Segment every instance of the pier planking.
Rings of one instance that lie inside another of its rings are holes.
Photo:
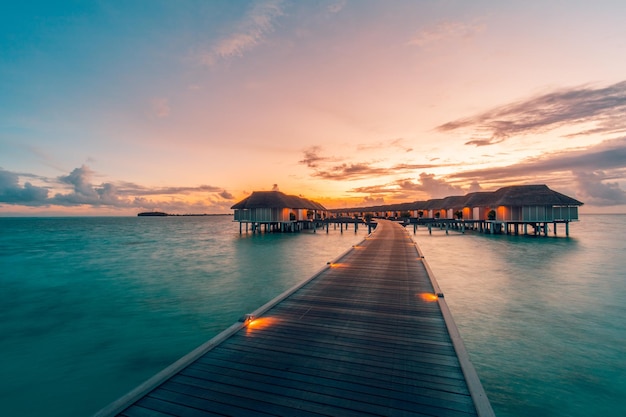
[[[402,226],[388,221],[381,221],[375,232],[315,276],[255,312],[255,319],[230,329],[122,399],[98,413],[98,417],[117,415],[131,417],[154,415],[329,416],[448,416],[453,417],[492,416],[493,412],[471,365],[443,298],[435,296],[439,290],[416,246]]]

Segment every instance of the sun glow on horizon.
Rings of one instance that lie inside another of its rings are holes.
[[[432,199],[519,184],[543,183],[598,210],[626,211],[626,157],[626,132],[622,115],[626,112],[626,63],[614,58],[626,52],[620,31],[624,9],[620,4],[549,4],[540,16],[525,1],[495,2],[471,6],[462,2],[452,11],[443,4],[399,0],[391,2],[344,2],[331,8],[314,3],[286,1],[267,3],[263,0],[237,3],[207,2],[201,4],[185,1],[148,9],[131,2],[83,7],[70,3],[38,8],[41,26],[18,6],[5,9],[0,39],[0,71],[8,75],[0,80],[0,128],[0,212],[128,213],[155,209],[175,213],[222,213],[254,191],[270,190],[276,183],[281,191],[316,201],[330,209],[381,205]]]

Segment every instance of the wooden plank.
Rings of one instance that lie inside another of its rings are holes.
[[[467,357],[444,300],[436,297],[430,301],[420,298],[423,293],[435,294],[440,291],[418,249],[404,230],[399,226],[384,221],[372,235],[300,285],[278,297],[255,312],[262,319],[236,329],[166,377],[153,381],[150,389],[135,398],[127,398],[128,409],[117,407],[114,413],[100,415],[123,415],[140,417],[152,411],[166,415],[281,415],[310,416],[327,415],[360,416],[364,415],[469,417],[478,415],[476,404],[477,377],[466,370]]]
[[[350,329],[342,329],[337,332],[332,331],[328,326],[318,326],[315,332],[311,332],[310,329],[303,331],[299,325],[291,325],[283,322],[280,329],[274,328],[259,330],[255,333],[259,336],[282,338],[290,338],[305,342],[309,341],[323,343],[339,343],[346,346],[353,347],[358,347],[366,343],[372,344],[372,338],[367,334],[365,335],[361,332]],[[391,352],[409,350],[414,351],[435,352],[439,354],[446,354],[456,356],[454,348],[451,341],[440,341],[426,338],[419,335],[414,335],[400,334],[396,335],[386,334],[384,339],[378,339],[375,345],[369,346],[373,350],[383,350],[387,352]],[[255,336],[245,336],[248,337],[257,337]],[[341,337],[340,341],[337,337]]]
[[[422,387],[411,389],[397,389],[394,385],[382,384],[377,380],[368,377],[358,378],[350,377],[346,374],[328,373],[303,374],[294,372],[289,372],[258,366],[250,366],[244,369],[238,367],[220,366],[208,366],[204,365],[186,369],[180,375],[187,376],[208,381],[218,378],[221,382],[226,378],[239,378],[244,379],[248,382],[289,387],[304,385],[309,386],[311,381],[316,381],[313,390],[323,390],[329,388],[331,392],[350,392],[351,397],[363,396],[365,402],[379,403],[384,402],[388,399],[401,400],[410,403],[437,405],[443,400],[448,402],[448,408],[463,410],[468,412],[474,408],[468,391],[460,393],[443,390],[432,387]],[[407,397],[407,392],[413,393]]]
[[[313,393],[305,390],[296,391],[292,389],[281,389],[268,384],[246,384],[246,379],[234,379],[212,384],[205,380],[199,379],[184,379],[184,376],[178,375],[174,377],[184,398],[191,393],[203,396],[207,395],[228,396],[235,392],[239,394],[233,403],[245,410],[226,415],[236,415],[247,416],[247,409],[260,410],[280,408],[286,412],[276,413],[272,415],[291,415],[298,416],[308,414],[358,416],[377,415],[367,410],[365,405],[361,404],[357,407],[344,407],[346,403],[337,400],[330,396]],[[190,400],[182,399],[181,401],[191,401],[208,409],[214,407],[213,401],[194,398]],[[169,380],[166,384],[171,389],[174,382]],[[181,384],[180,380],[184,380],[187,384]],[[227,382],[232,382],[239,385],[232,385]]]
[[[254,417],[267,417],[276,415],[275,411],[268,402],[264,404],[262,408],[258,406],[253,408],[247,407],[241,402],[239,397],[229,397],[229,392],[224,392],[219,395],[215,392],[203,390],[195,390],[190,387],[183,386],[183,389],[176,389],[177,385],[170,380],[165,383],[157,390],[155,390],[149,394],[148,398],[154,401],[159,401],[165,407],[176,415],[202,416],[209,415],[244,415]],[[264,408],[268,409],[267,413]]]
[[[386,384],[391,380],[395,382],[389,387],[394,390],[398,386],[407,385],[411,387],[442,391],[465,395],[470,395],[463,380],[453,380],[439,376],[419,375],[419,378],[415,378],[413,373],[408,372],[404,369],[392,369],[386,372],[372,372],[370,368],[342,366],[323,368],[302,362],[290,364],[289,372],[297,376],[302,375],[331,379],[341,379],[358,380],[366,384],[377,386],[381,384]],[[193,366],[198,369],[213,369],[217,368],[241,370],[247,370],[248,372],[267,373],[275,374],[284,368],[284,363],[278,359],[269,358],[261,362],[257,360],[247,359],[235,362],[225,360],[211,356],[205,360],[196,362]]]
[[[426,363],[430,366],[437,365],[457,367],[459,363],[456,355],[443,355],[435,353],[417,352],[408,350],[392,352],[372,349],[368,346],[348,348],[337,343],[322,345],[316,342],[299,343],[295,340],[261,338],[252,342],[256,348],[268,353],[273,352],[281,354],[293,353],[301,356],[308,355],[320,358],[329,358],[338,357],[344,360],[352,360],[358,358],[366,359],[375,358],[374,362],[390,363],[395,359],[402,358],[405,365]],[[229,342],[227,346],[232,349],[246,350],[250,344],[249,340],[233,337]]]
[[[275,405],[285,403],[298,405],[300,413],[313,409],[328,415],[387,415],[390,408],[410,412],[416,408],[424,412],[434,412],[451,416],[465,417],[473,414],[473,406],[470,401],[465,407],[458,402],[436,400],[425,397],[419,397],[414,393],[410,396],[375,396],[346,390],[345,386],[335,387],[319,384],[317,380],[300,384],[294,381],[286,381],[280,378],[272,378],[268,376],[255,379],[253,375],[246,376],[245,371],[242,375],[220,376],[217,382],[200,378],[187,377],[179,375],[175,377],[177,382],[183,382],[198,389],[200,393],[217,392],[225,394],[235,391],[239,393],[238,404],[248,404],[252,407],[266,408],[270,402]],[[183,385],[181,392],[188,393],[191,388]],[[275,415],[286,415],[283,411]],[[467,407],[468,411],[458,410]],[[415,400],[410,403],[409,399]]]
[[[373,377],[379,375],[382,380],[396,379],[400,376],[417,380],[433,381],[439,384],[446,384],[458,386],[464,385],[464,378],[457,372],[446,372],[446,368],[425,365],[421,366],[409,365],[404,363],[384,364],[374,367],[361,360],[341,360],[341,358],[331,358],[325,360],[323,369],[357,374],[362,371],[366,371]],[[216,351],[211,355],[211,359],[227,361],[237,364],[248,364],[257,362],[268,363],[275,362],[275,366],[287,369],[297,369],[297,367],[322,369],[317,358],[305,357],[294,355],[280,355],[270,356],[261,350],[262,360],[256,355],[249,351],[238,354],[239,360],[231,355],[232,351],[222,355]],[[196,364],[204,364],[204,358],[197,361]]]

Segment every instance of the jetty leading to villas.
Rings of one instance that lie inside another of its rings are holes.
[[[419,224],[465,230],[470,229],[488,233],[542,234],[547,235],[551,223],[556,234],[558,224],[565,224],[565,234],[569,236],[569,223],[578,220],[578,209],[583,203],[568,196],[550,189],[545,185],[520,185],[501,188],[493,192],[475,192],[460,196],[450,196],[446,198],[387,205],[336,209],[327,209],[320,204],[300,197],[287,195],[277,191],[253,192],[250,196],[231,207],[234,211],[234,221],[240,222],[240,234],[244,225],[247,233],[250,227],[253,232],[261,231],[262,226],[267,231],[294,231],[325,226],[327,231],[330,223],[341,224],[354,223],[356,228],[358,223],[367,218],[401,219],[405,224],[413,224],[415,229]]]
[[[491,417],[494,413],[473,367],[440,289],[423,256],[404,227],[395,222],[380,220],[376,231],[313,276],[248,315],[223,332],[98,413],[97,417],[112,416],[206,416],[219,415],[242,416],[408,416]]]

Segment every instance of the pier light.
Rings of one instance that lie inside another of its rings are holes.
[[[423,301],[430,302],[434,302],[438,300],[438,294],[430,293],[420,293],[419,296]]]
[[[249,325],[251,322],[255,320],[255,317],[251,314],[246,314],[240,318],[239,321],[240,322],[244,323],[245,326]]]
[[[279,321],[273,317],[258,317],[250,321],[246,328],[246,335],[248,335],[255,331],[261,330],[273,325]]]

